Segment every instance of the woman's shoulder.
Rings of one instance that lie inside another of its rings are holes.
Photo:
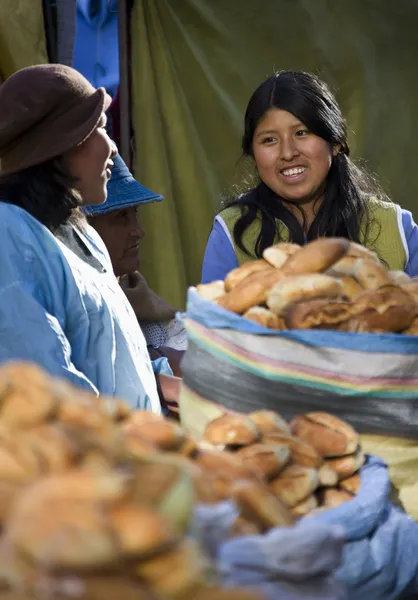
[[[49,247],[55,238],[49,230],[26,211],[16,205],[0,202],[0,246],[4,246],[11,243],[21,244],[22,253],[30,249],[39,250],[44,246]]]
[[[400,209],[398,205],[387,197],[383,198],[376,195],[367,195],[364,200],[368,208],[375,209],[379,209],[387,211],[395,212]]]

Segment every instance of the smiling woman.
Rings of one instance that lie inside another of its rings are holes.
[[[410,213],[389,201],[374,178],[355,165],[349,157],[347,126],[336,100],[328,86],[315,76],[302,72],[281,72],[268,77],[255,91],[250,99],[245,115],[242,143],[243,154],[253,160],[258,178],[257,184],[229,202],[217,216],[205,252],[202,277],[204,283],[224,278],[228,272],[240,264],[261,257],[264,250],[273,244],[282,241],[302,244],[319,237],[343,236],[374,250],[392,270],[405,270],[412,275],[418,274],[418,230]]]

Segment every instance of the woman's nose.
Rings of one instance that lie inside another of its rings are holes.
[[[284,160],[289,161],[299,154],[297,146],[294,139],[290,137],[282,140],[280,147],[281,153],[281,158]]]

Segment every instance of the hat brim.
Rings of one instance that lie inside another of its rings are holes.
[[[111,195],[105,203],[93,206],[84,206],[83,211],[90,216],[96,216],[128,208],[162,201],[164,197],[150,190],[138,182],[132,177],[119,180],[115,186],[115,192],[112,191]]]

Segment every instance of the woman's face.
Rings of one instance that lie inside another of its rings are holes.
[[[110,178],[113,164],[112,158],[118,153],[115,145],[111,140],[108,135],[105,128],[106,124],[106,116],[103,114],[98,126],[95,130],[87,139],[84,143],[66,154],[66,158],[69,169],[72,176],[77,179],[75,186],[82,198],[83,205],[99,205],[106,201],[107,195],[107,184]]]
[[[326,179],[331,165],[333,153],[331,145],[323,139],[313,134],[292,114],[284,110],[273,108],[268,110],[255,129],[253,140],[253,152],[258,173],[262,181],[280,197],[293,203],[300,204],[307,204],[316,201],[324,192]]]

